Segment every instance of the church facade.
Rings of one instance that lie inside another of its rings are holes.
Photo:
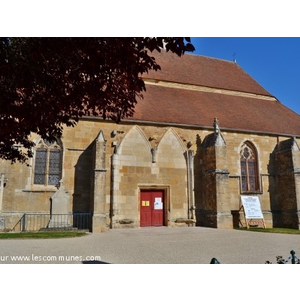
[[[34,155],[27,165],[0,161],[1,182],[0,191],[0,230],[22,230],[25,216],[33,215],[37,216],[48,215],[48,223],[42,227],[53,225],[53,215],[90,214],[89,229],[94,232],[100,232],[115,228],[129,228],[149,226],[201,226],[219,228],[232,228],[244,225],[243,214],[241,210],[241,196],[258,196],[266,226],[299,228],[300,194],[300,116],[286,107],[252,78],[236,63],[207,57],[187,54],[180,58],[170,53],[161,53],[156,58],[162,69],[158,72],[151,72],[144,77],[147,89],[143,99],[139,100],[133,117],[118,124],[95,117],[83,117],[75,128],[65,128],[62,139],[52,144],[33,135],[35,143]],[[59,222],[60,226],[75,226],[69,219]]]

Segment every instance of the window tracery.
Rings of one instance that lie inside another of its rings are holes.
[[[241,175],[241,186],[242,192],[257,192],[260,190],[259,185],[259,181],[257,162],[258,164],[256,150],[253,145],[248,142],[245,142],[242,146],[240,152]]]
[[[52,143],[46,140],[41,139],[37,145],[35,151],[34,174],[34,178],[33,183],[37,185],[54,186],[58,185],[61,178],[62,156],[62,149],[60,145],[56,141]]]

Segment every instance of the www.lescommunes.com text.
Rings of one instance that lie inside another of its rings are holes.
[[[99,256],[78,256],[74,255],[60,256],[56,256],[52,255],[46,256],[36,255],[32,254],[33,255],[17,255],[11,256],[7,255],[1,256],[0,254],[0,262],[52,262],[70,262],[75,261],[73,262],[88,261],[101,261],[101,257]]]

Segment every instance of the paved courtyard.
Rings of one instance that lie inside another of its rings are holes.
[[[68,263],[85,264],[99,263],[122,264],[209,264],[213,257],[217,258],[222,264],[263,264],[268,260],[276,264],[276,256],[281,255],[285,258],[289,258],[291,249],[300,257],[300,235],[278,234],[263,233],[244,231],[194,227],[190,228],[177,228],[154,227],[150,228],[122,229],[114,229],[104,233],[92,233],[83,237],[59,239],[0,240],[0,264],[7,264],[15,263],[20,264],[29,263],[64,264]]]

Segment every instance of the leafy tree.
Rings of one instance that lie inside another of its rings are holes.
[[[140,75],[151,70],[159,71],[160,67],[151,55],[154,50],[160,52],[163,47],[168,51],[175,53],[180,56],[185,52],[195,50],[189,38],[144,38],[140,37],[120,38],[0,38],[0,158],[9,160],[24,162],[32,155],[31,150],[34,145],[29,137],[30,133],[38,133],[42,138],[52,141],[57,137],[61,137],[63,126],[75,126],[81,116],[92,115],[111,119],[118,122],[122,119],[133,115],[135,105],[146,89]]]

